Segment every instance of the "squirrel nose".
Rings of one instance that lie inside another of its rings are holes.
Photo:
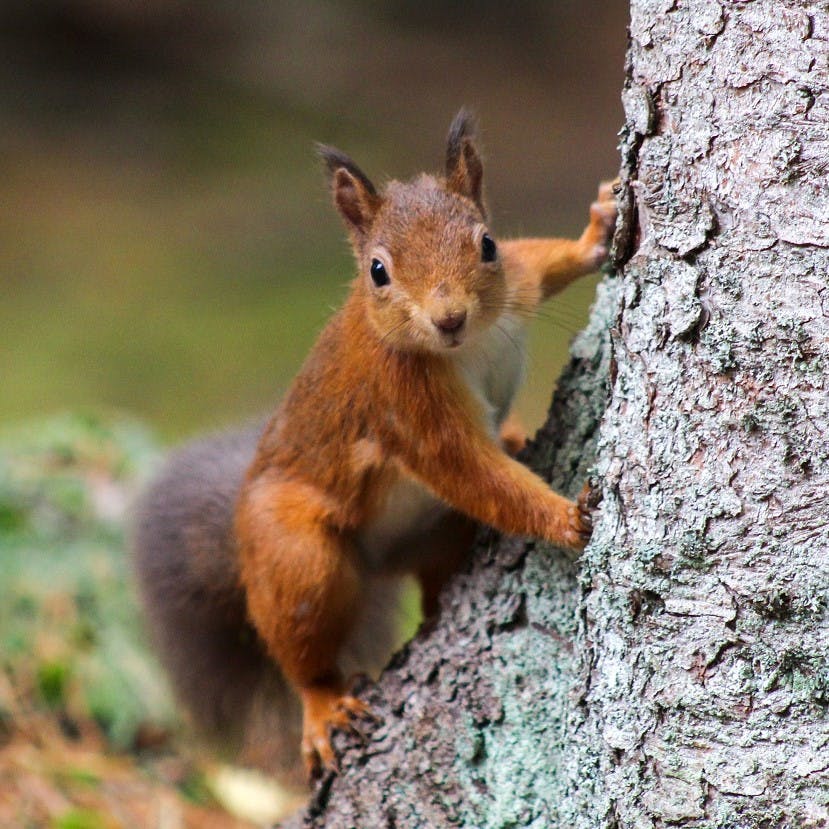
[[[449,334],[458,332],[463,326],[467,317],[467,310],[451,311],[438,319],[432,318],[433,323],[442,333]]]

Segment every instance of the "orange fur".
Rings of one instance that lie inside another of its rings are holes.
[[[468,118],[461,114],[450,132],[445,179],[424,175],[407,184],[392,181],[380,195],[348,157],[324,147],[335,203],[349,229],[359,270],[347,302],[325,328],[263,436],[239,499],[236,520],[242,578],[252,622],[304,702],[303,752],[309,767],[333,762],[326,731],[361,713],[359,704],[347,696],[337,664],[338,649],[359,614],[363,581],[368,572],[406,569],[419,575],[427,613],[436,610],[438,590],[466,558],[476,520],[507,533],[543,538],[566,547],[581,549],[589,533],[589,521],[577,505],[550,490],[546,483],[509,456],[498,443],[498,429],[507,414],[516,379],[479,347],[510,348],[492,335],[509,316],[531,308],[572,279],[595,268],[612,224],[612,199],[604,197],[580,240],[534,239],[500,243],[494,262],[482,255],[486,223],[481,190],[481,167]],[[368,276],[375,260],[381,263],[390,282],[377,287]]]
[[[499,434],[502,447],[507,454],[514,457],[525,447],[527,440],[527,436],[526,431],[518,417],[512,412],[501,425]]]

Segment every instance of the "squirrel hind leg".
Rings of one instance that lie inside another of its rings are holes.
[[[281,782],[300,788],[307,782],[309,773],[315,769],[318,758],[313,750],[313,740],[306,740],[305,764],[301,762],[296,748],[303,745],[303,714],[301,700],[273,662],[269,674],[261,683],[250,706],[240,759],[244,764],[258,767],[278,776]],[[328,727],[351,727],[351,717],[339,704],[341,699],[349,700],[354,679],[367,675],[374,679],[388,661],[396,646],[402,643],[400,634],[403,624],[400,606],[401,580],[393,576],[378,576],[369,579],[366,584],[363,607],[351,633],[341,648],[339,661],[345,681],[342,694],[338,691],[331,696],[331,714],[340,723],[324,721],[314,738],[322,737],[321,750],[328,757]]]
[[[333,763],[329,731],[348,723],[352,708],[341,668],[342,648],[357,624],[365,599],[365,578],[348,538],[330,527],[330,504],[322,493],[307,485],[266,476],[248,483],[240,498],[236,524],[240,547],[241,580],[245,590],[249,615],[267,648],[299,695],[303,710],[302,751],[309,773]]]

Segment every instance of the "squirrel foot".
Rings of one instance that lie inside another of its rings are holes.
[[[331,733],[335,728],[363,736],[357,725],[357,720],[377,720],[370,707],[361,700],[336,688],[325,687],[304,688],[301,693],[303,705],[303,735],[301,745],[301,752],[308,777],[311,781],[321,775],[327,769],[338,770],[331,741]]]
[[[601,183],[598,190],[597,199],[590,205],[590,221],[582,237],[581,241],[587,248],[586,258],[591,266],[597,268],[603,264],[608,255],[617,216],[617,206],[615,192],[617,181],[612,182],[606,181]]]

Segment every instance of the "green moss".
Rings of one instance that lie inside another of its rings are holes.
[[[84,768],[77,767],[73,768],[65,768],[61,769],[58,775],[58,779],[62,784],[72,786],[94,787],[100,784],[101,780],[100,776]]]
[[[106,829],[107,823],[104,817],[98,811],[87,809],[71,809],[52,821],[52,829]]]
[[[210,805],[215,801],[210,787],[202,773],[198,772],[191,772],[182,781],[178,787],[182,794],[190,801],[198,805]]]
[[[55,661],[41,664],[37,670],[37,684],[38,692],[43,701],[51,708],[58,708],[63,706],[65,702],[66,691],[71,671],[69,665],[63,662]]]
[[[90,620],[86,619],[81,619],[72,627],[69,633],[69,640],[72,645],[80,650],[86,651],[94,647],[98,641],[98,634]]]
[[[26,525],[26,512],[24,504],[16,501],[11,493],[4,492],[0,488],[0,535],[7,534],[17,533],[23,530]]]

